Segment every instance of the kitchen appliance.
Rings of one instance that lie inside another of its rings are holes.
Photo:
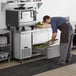
[[[57,40],[53,43],[55,44],[49,45],[46,49],[45,47],[43,48],[37,48],[39,47],[35,48],[34,49],[34,53],[39,53],[45,55],[47,59],[54,58],[60,56],[60,48],[59,50],[60,46],[60,35],[61,33],[58,29],[58,33],[56,38]],[[52,29],[48,28],[49,29],[39,29],[35,31],[35,34],[33,31],[33,44],[34,46],[37,45],[41,44],[39,45],[43,44],[51,39],[52,33]]]
[[[33,56],[32,53],[32,48],[33,42],[32,44],[33,40],[33,30],[31,30],[32,28],[31,27],[35,26],[35,25],[37,22],[37,9],[41,6],[42,2],[41,1],[39,2],[34,2],[31,0],[31,2],[23,2],[15,3],[16,6],[18,6],[13,8],[13,6],[11,9],[9,8],[6,9],[6,24],[8,29],[14,31],[13,34],[13,45],[14,49],[13,47],[14,53],[14,58],[19,59],[21,61],[23,59],[28,58]],[[10,6],[14,4],[12,3],[10,4],[8,5]]]
[[[21,27],[24,27],[29,26],[27,27],[32,26],[34,26],[37,22],[37,9],[40,8],[41,4],[42,6],[42,2],[41,1],[37,2],[30,1],[32,2],[25,2],[13,3],[9,3],[6,8],[6,22],[7,28],[10,28],[11,26],[15,27],[18,32]],[[15,8],[15,6],[16,6],[16,7]]]
[[[7,28],[11,27],[12,26],[16,28],[18,32],[18,28],[22,27],[25,26],[23,27],[35,25],[36,21],[36,11],[32,10],[28,11],[24,10],[6,10],[6,22]]]
[[[21,60],[27,58],[31,57],[32,55],[32,48],[31,44],[32,46],[31,41],[31,32],[25,31],[27,32],[23,31],[25,32],[15,32],[14,35],[14,40],[13,38],[14,46],[13,44],[14,48],[14,58]]]
[[[60,55],[60,46],[58,45],[53,45],[55,46],[51,45],[53,46],[50,45],[48,49],[47,47],[47,59],[56,58],[54,57],[59,57]]]

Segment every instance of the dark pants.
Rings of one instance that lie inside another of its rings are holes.
[[[61,34],[60,47],[60,57],[58,62],[63,63],[67,60],[70,61],[71,59],[71,44],[73,36],[73,30],[71,29],[72,30],[68,30],[68,24],[62,24],[64,25],[58,28],[61,30]]]

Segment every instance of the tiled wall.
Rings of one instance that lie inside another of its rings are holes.
[[[61,16],[68,17],[69,16],[72,22],[73,20],[75,23],[76,19],[76,0],[42,0],[43,2],[43,4],[39,10],[38,20],[42,20],[42,17],[46,14],[50,15],[51,16]]]

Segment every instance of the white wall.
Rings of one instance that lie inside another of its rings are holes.
[[[0,0],[0,29],[5,29],[6,28],[5,21],[5,12],[3,12],[5,11],[1,12],[1,2],[6,2],[8,0]]]
[[[72,22],[75,22],[76,20],[76,0],[43,0],[43,4],[39,10],[39,13],[38,18],[39,16],[38,20],[42,20],[42,18],[44,15],[57,16],[64,16],[62,17],[70,16]]]

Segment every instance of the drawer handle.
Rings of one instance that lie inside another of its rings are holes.
[[[25,47],[23,48],[27,48],[29,47]]]

